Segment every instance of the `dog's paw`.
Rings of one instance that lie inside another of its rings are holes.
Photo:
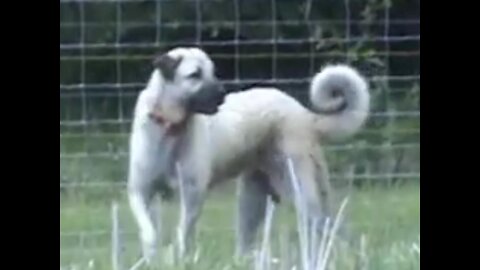
[[[155,255],[155,251],[156,249],[154,247],[150,246],[143,245],[142,249],[143,253],[143,257],[147,266],[151,266],[153,263]]]
[[[147,262],[151,262],[156,252],[156,235],[154,231],[152,230],[143,230],[141,234],[142,246],[143,256]]]

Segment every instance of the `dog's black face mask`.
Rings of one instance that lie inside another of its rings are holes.
[[[218,108],[223,104],[226,94],[227,94],[223,87],[220,83],[216,82],[212,82],[204,85],[201,89],[189,97],[187,104],[187,110],[193,113],[197,113],[201,114],[212,115],[218,112]]]

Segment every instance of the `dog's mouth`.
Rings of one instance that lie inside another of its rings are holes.
[[[226,93],[221,84],[217,83],[209,83],[202,89],[191,96],[186,103],[187,110],[192,113],[211,115],[215,114],[219,111],[219,107],[224,103],[225,99]]]
[[[217,107],[205,107],[203,108],[197,108],[195,112],[201,114],[209,115],[213,115],[217,113],[219,111]]]

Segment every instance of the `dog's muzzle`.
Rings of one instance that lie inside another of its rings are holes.
[[[187,107],[190,112],[195,113],[210,115],[214,114],[218,112],[218,108],[223,104],[225,97],[227,93],[223,87],[223,85],[217,82],[214,82],[205,84],[203,88],[198,91],[189,98],[188,101]]]

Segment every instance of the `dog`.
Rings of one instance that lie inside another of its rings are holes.
[[[178,237],[179,253],[183,254],[191,250],[197,220],[201,214],[203,204],[210,188],[221,182],[235,179],[238,183],[238,205],[236,222],[237,254],[245,254],[251,249],[258,226],[262,223],[268,195],[277,201],[283,198],[293,198],[285,162],[286,158],[290,159],[300,182],[308,211],[314,217],[328,216],[332,214],[332,192],[329,180],[327,164],[322,152],[321,141],[331,139],[343,138],[353,135],[364,125],[369,113],[370,98],[367,81],[353,68],[347,65],[328,65],[312,77],[309,93],[313,108],[309,109],[279,89],[258,87],[235,93],[228,93],[215,75],[215,64],[203,50],[193,47],[179,47],[154,57],[154,68],[147,85],[139,94],[135,107],[130,142],[130,152],[128,182],[128,195],[130,207],[139,229],[144,259],[150,260],[155,253],[158,233],[152,200],[167,189],[177,190],[180,185],[184,199],[180,214]]]

